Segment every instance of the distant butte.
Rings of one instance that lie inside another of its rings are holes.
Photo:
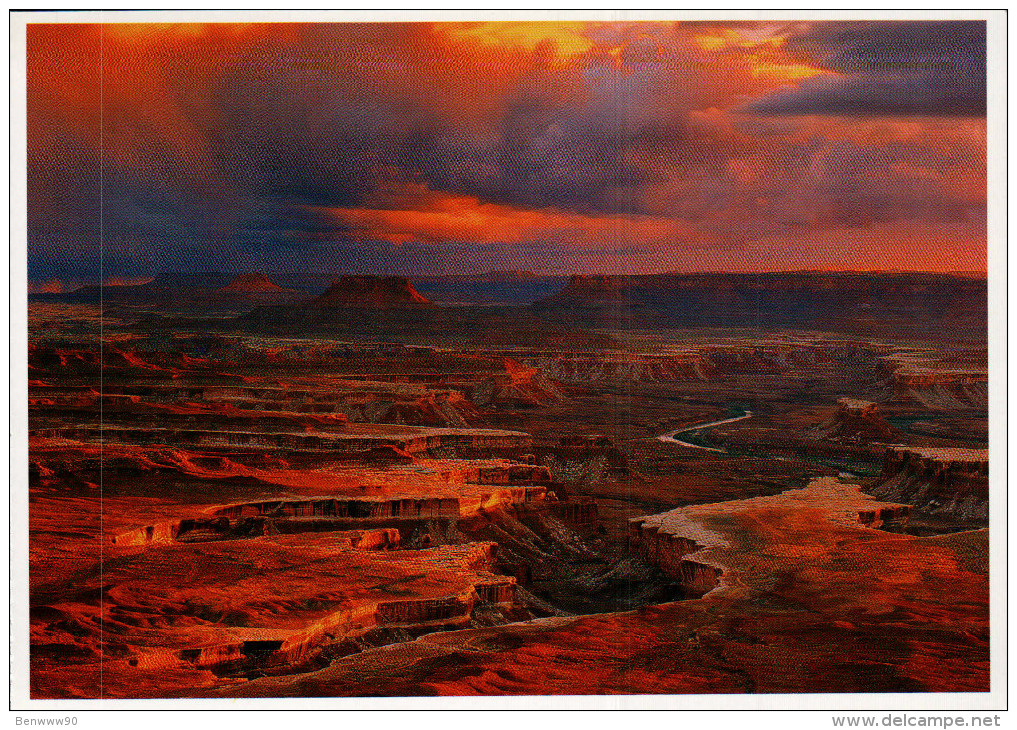
[[[624,298],[627,288],[622,278],[615,276],[595,274],[591,275],[573,275],[564,289],[554,295],[547,297],[546,301],[550,302],[555,301],[594,301],[615,300]]]
[[[234,292],[278,292],[285,291],[285,289],[269,280],[265,274],[255,273],[239,274],[231,283],[218,290],[223,293]]]
[[[406,277],[394,276],[345,275],[339,279],[323,294],[311,302],[312,307],[326,308],[333,307],[378,307],[423,306],[433,305],[431,301],[420,295]]]

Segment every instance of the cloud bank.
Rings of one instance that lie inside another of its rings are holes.
[[[755,270],[810,268],[977,270],[985,267],[985,29],[983,23],[530,23],[175,25],[30,25],[28,31],[29,275],[40,279],[151,275],[166,270],[400,270],[425,273],[496,266],[580,271]]]

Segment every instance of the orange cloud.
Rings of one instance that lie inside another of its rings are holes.
[[[369,207],[316,209],[355,238],[366,240],[382,240],[397,244],[413,242],[434,243],[464,242],[487,243],[519,243],[542,242],[575,247],[622,246],[632,243],[644,244],[697,237],[697,233],[680,221],[660,217],[611,215],[594,216],[552,209],[525,209],[504,205],[481,202],[477,197],[440,193],[417,187],[418,197],[412,198],[417,206],[412,209],[393,209]]]
[[[207,100],[219,74],[231,61],[230,48],[249,32],[236,27],[196,25],[82,24],[29,26],[28,41],[28,146],[63,143],[70,134],[100,153],[107,165],[159,174],[168,182],[186,179],[210,196],[224,187],[224,179],[218,172],[201,126],[216,113],[206,101],[198,101],[185,110],[175,89],[178,77],[186,73],[189,82],[188,99]],[[160,170],[148,159],[157,151],[163,163],[169,162],[173,168]],[[56,151],[40,150],[40,157],[60,158]]]
[[[723,53],[740,52],[744,53],[751,77],[770,84],[793,82],[830,72],[813,64],[795,58],[782,50],[786,44],[786,34],[766,35],[766,30],[753,32],[742,28],[718,28],[706,33],[692,35],[691,42],[703,51],[716,54]]]
[[[805,64],[788,62],[775,61],[771,59],[770,54],[754,54],[749,57],[750,71],[752,77],[764,80],[768,83],[779,83],[799,81],[829,72],[819,68]]]
[[[249,23],[107,23],[102,26],[104,35],[109,39],[120,42],[149,47],[164,48],[168,45],[197,41],[219,43],[232,43],[264,36],[285,29],[289,24],[274,25]]]
[[[767,117],[731,111],[780,87],[828,72],[790,49],[788,24],[560,23],[493,23],[32,25],[28,33],[29,212],[35,234],[52,255],[97,226],[98,152],[111,185],[105,187],[105,240],[154,241],[152,261],[188,233],[188,246],[248,246],[208,232],[215,225],[270,245],[291,236],[317,236],[285,215],[304,208],[326,218],[326,235],[339,230],[365,240],[515,244],[540,241],[580,253],[645,245],[666,260],[674,246],[711,246],[723,252],[734,242],[808,225],[878,225],[901,218],[978,223],[985,197],[985,120],[974,118],[907,118]],[[696,261],[733,267],[738,262],[704,252]],[[386,187],[385,178],[427,180],[428,185]]]
[[[581,22],[488,22],[484,23],[450,23],[436,26],[438,32],[443,34],[452,42],[458,44],[468,44],[487,53],[498,53],[506,51],[522,51],[530,54],[539,47],[545,48],[555,61],[562,62],[589,52],[594,44],[585,34],[586,24]]]

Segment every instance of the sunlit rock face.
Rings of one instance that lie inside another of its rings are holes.
[[[988,520],[989,474],[988,451],[983,449],[900,447],[892,447],[885,450],[882,472],[870,491],[879,497],[907,502],[931,513],[951,513],[970,519]]]
[[[687,506],[629,521],[629,548],[641,560],[653,561],[680,584],[683,599],[633,611],[587,616],[552,617],[529,622],[427,635],[394,650],[374,649],[344,658],[323,669],[293,677],[266,678],[210,692],[215,696],[351,695],[355,682],[369,678],[377,695],[508,695],[538,692],[630,693],[636,685],[665,693],[759,693],[789,691],[839,692],[985,690],[988,664],[987,564],[978,558],[988,541],[987,530],[923,538],[877,530],[908,518],[910,506],[881,501],[834,477],[814,479],[807,487],[765,497]]]
[[[980,690],[986,686],[988,620],[984,452],[972,458],[955,450],[985,443],[986,418],[976,407],[932,400],[936,383],[915,383],[924,399],[893,394],[893,375],[902,368],[977,369],[985,349],[945,342],[883,340],[838,332],[752,329],[558,331],[525,307],[308,305],[304,302],[254,312],[288,312],[273,331],[252,331],[245,315],[208,318],[205,307],[165,320],[135,317],[67,320],[62,328],[38,328],[29,350],[32,683],[35,697],[352,695]],[[372,279],[358,290],[357,301],[382,302]],[[593,279],[590,289],[611,294],[614,284]],[[393,297],[413,300],[402,282]]]
[[[810,694],[969,692],[989,691],[988,462],[988,434],[988,288],[989,215],[986,134],[986,21],[972,20],[706,19],[694,22],[561,19],[460,22],[139,24],[36,17],[18,37],[26,88],[26,230],[28,290],[28,483],[11,530],[28,523],[29,611],[13,611],[12,640],[29,636],[31,693],[36,699],[321,696],[609,695],[690,694]]]

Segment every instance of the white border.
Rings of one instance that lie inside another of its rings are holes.
[[[989,90],[1001,89],[1006,76],[1006,15],[1004,11],[939,10],[751,11],[717,10],[662,11],[656,10],[503,10],[489,11],[381,10],[329,11],[303,10],[299,11],[113,11],[12,13],[10,19],[11,189],[10,241],[11,348],[10,391],[12,478],[10,494],[11,644],[11,702],[14,709],[56,711],[56,715],[83,710],[129,710],[104,717],[102,721],[138,725],[137,712],[162,709],[225,710],[295,710],[562,709],[585,710],[621,709],[704,710],[816,710],[820,713],[780,713],[779,727],[813,727],[830,722],[822,717],[840,711],[913,712],[1002,710],[1006,707],[1007,670],[1006,519],[1006,198],[1006,116],[997,96],[990,94],[988,120],[988,233],[990,413],[991,661],[991,691],[987,693],[941,694],[876,694],[541,696],[465,698],[376,698],[189,700],[28,700],[27,477],[27,337],[27,253],[25,121],[25,29],[28,23],[158,22],[321,22],[497,20],[587,20],[591,21],[688,20],[882,20],[963,19],[987,21]],[[299,722],[317,723],[312,715],[288,716]],[[759,717],[737,716],[732,721],[760,723]],[[261,716],[257,724],[276,721],[272,712]]]

